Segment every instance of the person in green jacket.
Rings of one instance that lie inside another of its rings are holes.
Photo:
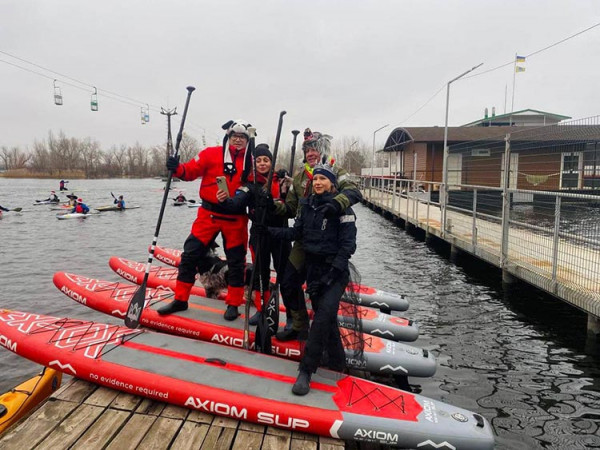
[[[350,177],[344,169],[335,165],[335,161],[327,155],[329,151],[332,137],[319,132],[312,132],[308,127],[304,132],[304,141],[302,147],[304,155],[304,164],[299,172],[294,176],[292,185],[283,204],[275,204],[275,214],[291,218],[295,217],[299,209],[300,199],[308,197],[312,192],[313,169],[319,163],[326,163],[333,168],[338,186],[338,193],[329,201],[319,207],[327,216],[340,216],[351,206],[361,201],[362,197],[357,185],[351,181]],[[281,294],[286,310],[289,314],[286,326],[276,334],[277,339],[284,341],[296,339],[305,340],[308,334],[309,321],[302,287],[306,279],[305,254],[301,241],[295,241],[281,278]]]

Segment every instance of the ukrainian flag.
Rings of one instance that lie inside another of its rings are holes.
[[[526,61],[526,57],[522,56],[516,56],[516,61],[517,63],[521,62],[525,62]]]
[[[516,73],[523,72],[525,72],[526,68],[524,67],[516,66]]]

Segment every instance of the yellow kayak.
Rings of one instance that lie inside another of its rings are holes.
[[[0,435],[12,425],[35,408],[39,404],[43,401],[60,386],[62,379],[62,373],[50,368],[45,368],[41,373],[22,383],[4,394],[0,395]]]

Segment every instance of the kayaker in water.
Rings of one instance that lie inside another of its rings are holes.
[[[81,198],[78,198],[77,201],[76,205],[71,212],[73,213],[77,213],[86,214],[89,212],[89,207],[85,204]]]
[[[51,191],[50,195],[47,199],[43,200],[42,201],[42,202],[46,202],[59,203],[60,201],[59,197],[55,194],[55,191]]]
[[[179,193],[174,199],[175,202],[183,203],[187,201],[186,197],[182,194],[184,193]]]
[[[304,165],[298,173],[294,176],[292,185],[286,196],[285,204],[276,204],[275,213],[287,217],[292,218],[296,216],[299,206],[300,200],[308,196],[312,190],[313,170],[317,163],[329,163],[336,177],[338,186],[336,195],[320,206],[326,212],[327,216],[335,217],[345,212],[348,207],[360,202],[362,196],[356,184],[351,181],[349,176],[344,169],[335,165],[333,160],[327,156],[330,146],[331,136],[326,135],[319,132],[312,132],[308,127],[304,133],[303,151],[304,155]],[[309,325],[309,320],[302,286],[306,278],[306,267],[304,259],[304,250],[300,242],[295,242],[293,246],[281,279],[281,293],[283,302],[289,314],[286,327],[278,332],[276,336],[279,340],[286,341],[294,339],[305,339]]]
[[[259,228],[258,223],[261,214],[265,214],[266,221],[263,225],[278,227],[287,227],[288,219],[283,217],[270,214],[266,210],[260,213],[260,207],[266,208],[265,202],[262,201],[266,194],[265,187],[272,164],[272,154],[267,144],[260,144],[255,147],[254,158],[254,170],[249,174],[248,182],[236,190],[234,198],[223,198],[221,205],[229,211],[234,212],[247,212],[251,222],[249,245],[251,251],[253,264],[256,264],[256,255],[259,242],[263,242],[260,251],[260,265],[257,269],[252,283],[253,299],[257,311],[249,320],[249,325],[255,325],[259,322],[263,302],[269,301],[270,293],[270,267],[272,258],[274,270],[279,273],[285,265],[291,249],[291,243],[267,236],[263,228]],[[278,175],[274,172],[270,195],[276,201],[281,202],[280,189]],[[260,287],[262,274],[262,296]],[[258,238],[261,231],[265,235]]]
[[[114,199],[114,204],[116,204],[118,209],[120,210],[124,210],[125,208],[125,203],[123,195],[119,195],[118,199]]]
[[[196,274],[210,271],[213,264],[208,256],[210,248],[217,236],[221,233],[228,266],[228,289],[225,301],[227,306],[224,315],[225,320],[233,320],[239,316],[238,307],[244,302],[244,274],[248,237],[247,225],[249,220],[244,213],[233,214],[223,211],[218,200],[231,195],[246,181],[252,166],[251,154],[248,150],[251,125],[243,120],[228,121],[222,128],[226,131],[222,146],[209,147],[203,150],[193,159],[182,164],[178,158],[172,156],[167,159],[167,168],[172,171],[174,176],[184,181],[191,181],[202,177],[199,194],[203,204],[198,209],[197,217],[192,226],[191,233],[184,244],[173,301],[169,304],[159,309],[158,313],[163,315],[187,309],[189,296],[194,283]],[[223,176],[226,181],[228,192],[219,190],[216,178]]]
[[[59,185],[59,190],[61,191],[65,191],[69,189],[66,187],[66,183],[67,183],[70,181],[60,180]]]
[[[68,194],[66,195],[69,200],[68,203],[69,206],[74,207],[76,206],[77,200],[77,196],[73,194]]]
[[[312,171],[312,195],[299,200],[299,209],[293,228],[268,228],[269,234],[281,238],[293,240],[302,245],[307,272],[307,292],[310,296],[315,314],[311,325],[305,350],[299,366],[299,375],[291,391],[297,395],[305,395],[310,391],[310,378],[324,359],[329,369],[341,371],[345,368],[345,352],[341,341],[337,318],[340,299],[347,287],[350,275],[349,266],[349,259],[356,249],[356,216],[349,206],[341,213],[329,214],[326,205],[333,201],[337,194],[336,185],[336,175],[333,168],[326,164],[317,164]]]

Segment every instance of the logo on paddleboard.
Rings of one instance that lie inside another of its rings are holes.
[[[462,414],[460,413],[453,413],[451,416],[451,417],[460,422],[464,422],[463,423],[468,421],[468,418]]]

